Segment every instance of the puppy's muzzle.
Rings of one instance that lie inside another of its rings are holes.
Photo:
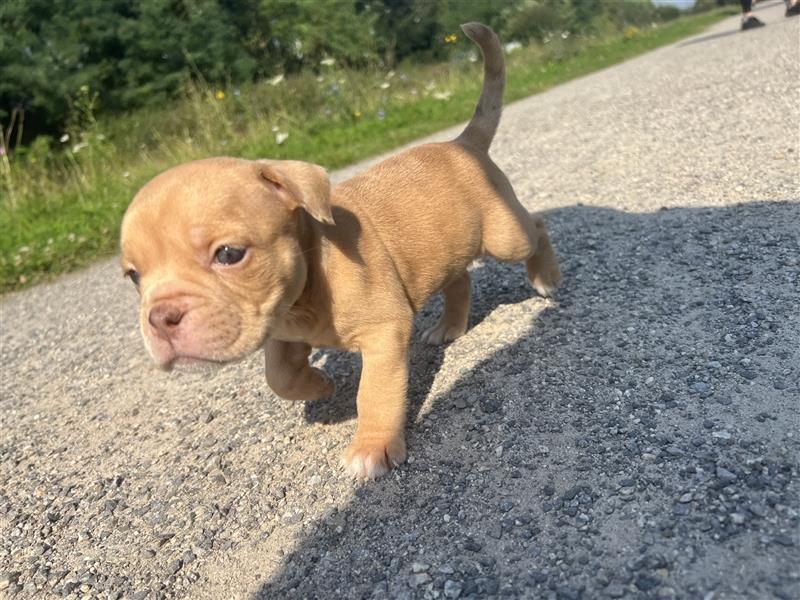
[[[151,308],[148,317],[148,321],[153,331],[153,333],[167,340],[173,337],[177,332],[184,315],[184,312],[177,305],[167,302],[162,302]]]

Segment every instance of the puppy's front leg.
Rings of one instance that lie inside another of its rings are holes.
[[[291,342],[269,339],[265,346],[265,369],[267,382],[270,388],[278,395],[289,400],[314,400],[330,396],[333,392],[335,387],[332,380],[324,372],[309,365],[308,358],[312,348],[308,344],[297,342]]]
[[[406,458],[404,435],[408,370],[408,346],[411,327],[410,322],[407,327],[387,326],[376,332],[361,343],[362,371],[357,399],[358,422],[355,438],[344,454],[343,461],[347,469],[356,476],[374,478],[386,473],[394,466],[401,464]]]

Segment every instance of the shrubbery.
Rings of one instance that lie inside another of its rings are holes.
[[[550,32],[589,33],[598,26],[620,28],[678,16],[676,9],[655,6],[643,0],[262,0],[4,0],[0,5],[0,123],[5,129],[5,151],[20,141],[32,141],[39,133],[60,136],[68,129],[84,90],[91,90],[94,112],[113,113],[144,106],[161,104],[182,90],[190,77],[221,87],[319,67],[322,61],[330,60],[347,67],[392,66],[405,59],[430,60],[443,58],[451,49],[442,40],[466,20],[481,20],[495,27],[506,41],[543,40]]]

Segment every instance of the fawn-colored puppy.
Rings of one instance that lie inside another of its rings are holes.
[[[181,362],[229,362],[265,348],[266,380],[276,394],[291,400],[313,400],[330,395],[335,387],[327,375],[307,362],[312,347],[331,347],[362,353],[363,365],[357,399],[358,422],[355,437],[342,458],[347,469],[357,476],[376,477],[404,461],[408,350],[414,314],[439,290],[444,293],[444,311],[438,324],[422,334],[429,344],[447,343],[466,332],[470,307],[470,281],[467,268],[476,257],[487,255],[503,261],[526,261],[528,278],[539,293],[549,295],[560,281],[560,271],[542,219],[532,218],[517,199],[508,180],[487,154],[500,118],[505,77],[503,51],[495,32],[480,23],[463,25],[465,34],[480,46],[484,57],[484,85],[478,105],[466,129],[452,142],[423,145],[399,154],[332,189],[325,169],[305,162],[214,158],[184,164],[158,175],[137,193],[123,220],[121,239],[123,271],[135,282],[141,296],[140,321],[145,344],[155,361],[166,368]]]

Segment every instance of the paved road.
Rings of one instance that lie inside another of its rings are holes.
[[[316,361],[334,374],[340,386],[335,400],[312,404],[280,402],[265,387],[260,357],[214,372],[164,374],[150,367],[135,327],[135,294],[111,261],[6,299],[2,303],[2,399],[0,403],[0,593],[15,597],[350,598],[800,598],[799,478],[800,382],[800,139],[800,19],[784,20],[780,3],[759,10],[768,27],[741,35],[734,18],[697,37],[509,106],[492,152],[528,206],[544,212],[563,263],[565,287],[555,302],[533,296],[520,267],[476,264],[472,330],[446,349],[413,346],[408,464],[379,482],[361,484],[344,477],[337,461],[352,432],[358,360],[343,354],[319,353]],[[419,317],[420,330],[437,317],[438,300]]]

